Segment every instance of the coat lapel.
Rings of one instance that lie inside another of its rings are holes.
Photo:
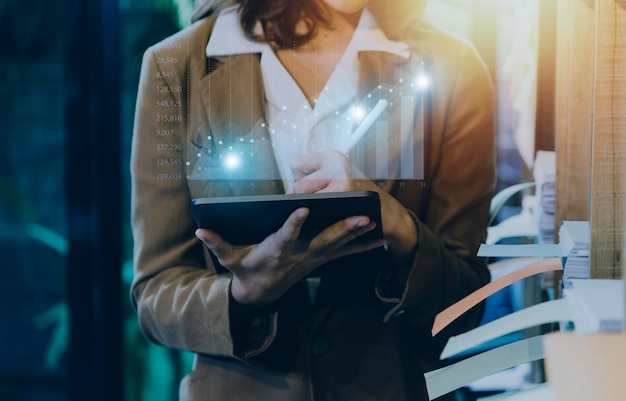
[[[276,193],[283,192],[270,138],[264,116],[265,106],[262,75],[260,68],[260,54],[243,54],[208,60],[208,73],[200,83],[202,96],[209,123],[210,142],[208,147],[216,165],[223,166],[227,157],[235,155],[240,163],[238,167],[231,170],[225,169],[218,179],[229,181],[233,196],[242,195]]]

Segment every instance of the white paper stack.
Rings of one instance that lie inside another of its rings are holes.
[[[618,332],[622,330],[624,315],[624,284],[623,280],[599,279],[570,279],[570,287],[563,290],[564,299],[570,304],[572,318],[576,333],[587,334],[603,332]]]
[[[537,189],[538,200],[540,212],[539,219],[539,225],[540,241],[543,243],[554,243],[555,227],[556,195],[556,154],[552,151],[538,151],[536,157],[533,169],[533,174]]]
[[[590,238],[590,230],[588,221],[564,221],[559,230],[559,242],[567,259],[564,265],[564,281],[567,288],[569,279],[584,279],[589,278],[590,274],[589,254]]]

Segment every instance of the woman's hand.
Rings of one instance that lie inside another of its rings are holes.
[[[363,173],[354,168],[348,158],[341,152],[334,150],[329,150],[321,152],[302,155],[292,158],[291,165],[295,180],[293,192],[298,193],[327,192],[340,192],[365,190],[378,192],[381,200],[381,215],[384,235],[391,255],[396,263],[406,263],[412,261],[418,238],[417,228],[412,218],[403,205],[390,195],[365,177]]]
[[[300,208],[293,212],[278,231],[272,234],[259,244],[246,246],[234,246],[226,242],[215,232],[204,229],[197,229],[196,234],[215,255],[221,264],[233,273],[231,292],[234,299],[241,304],[265,305],[277,299],[293,285],[316,268],[331,260],[344,256],[369,250],[383,245],[381,239],[367,242],[350,242],[376,227],[367,216],[356,216],[345,219],[330,226],[311,238],[300,237],[300,230],[309,213],[308,209]]]

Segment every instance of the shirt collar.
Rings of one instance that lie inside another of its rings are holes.
[[[266,43],[252,41],[246,37],[240,26],[237,6],[232,6],[219,13],[206,48],[206,57],[256,53],[261,53],[269,48]],[[409,58],[409,50],[407,44],[389,40],[378,26],[370,11],[366,8],[363,12],[352,41],[356,51],[381,51],[395,54],[404,58]]]

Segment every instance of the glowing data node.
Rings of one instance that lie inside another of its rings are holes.
[[[415,80],[415,83],[419,88],[424,89],[426,88],[430,85],[430,81],[426,75],[422,73],[419,73]]]
[[[365,109],[362,107],[358,105],[357,105],[353,107],[351,114],[353,120],[359,122],[365,117],[366,113]]]
[[[230,153],[225,156],[224,161],[224,167],[230,170],[233,170],[239,167],[241,163],[241,161],[238,155],[234,153]]]

